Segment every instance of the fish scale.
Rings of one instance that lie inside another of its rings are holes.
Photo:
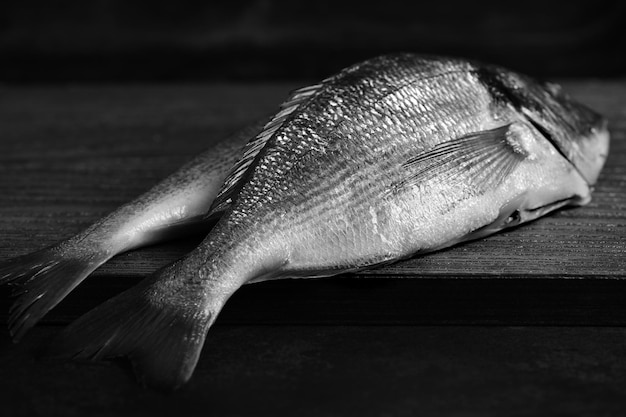
[[[310,193],[303,197],[305,199],[316,199],[311,204],[315,205],[323,203],[326,198],[324,192],[328,189],[335,187],[338,182],[345,181],[349,181],[344,175],[334,181],[329,180],[325,182],[319,187],[312,188]],[[396,145],[391,144],[387,141],[381,141],[380,147],[386,146],[390,151],[386,153],[384,161],[388,161],[390,166],[394,164],[400,165],[397,161],[405,161],[410,153],[398,155],[394,161],[390,159],[390,153],[393,153],[397,147],[406,146],[407,142],[412,142],[409,140],[401,141]],[[362,166],[366,167],[372,163],[373,161],[381,156],[377,154],[365,155],[370,152],[370,147],[375,148],[377,145],[371,141],[369,137],[363,139],[371,145],[365,151],[358,154],[353,154],[353,160],[358,161]],[[374,185],[379,184],[386,178],[380,178],[373,175],[379,172],[383,172],[387,173],[389,166],[375,167],[374,172],[368,173],[357,171],[357,174],[361,177],[366,177],[371,176],[372,180],[369,184],[364,183],[362,179],[357,179],[356,182],[362,183],[366,188],[370,188]],[[340,168],[344,163],[342,159],[336,158],[338,166],[330,167],[329,172],[346,172]],[[404,131],[398,132],[393,132],[388,129],[389,135],[402,138],[407,137]],[[417,118],[419,114],[408,115],[407,119],[412,119]],[[393,124],[389,127],[402,126],[406,126],[405,122],[400,124]],[[371,196],[364,196],[365,200]],[[347,128],[348,125],[344,124],[343,127]],[[451,133],[456,135],[456,132]]]

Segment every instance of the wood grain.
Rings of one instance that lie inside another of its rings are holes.
[[[566,91],[609,117],[612,136],[611,153],[589,206],[563,211],[505,233],[360,274],[306,282],[288,280],[245,287],[232,298],[219,322],[426,323],[533,323],[626,324],[626,307],[621,304],[626,284],[626,82],[571,81],[564,84]],[[44,247],[77,232],[101,216],[145,190],[218,139],[237,128],[273,111],[295,84],[277,84],[127,85],[42,87],[0,87],[0,259],[6,259]],[[66,322],[187,252],[198,242],[195,238],[121,255],[101,268],[47,318],[48,322]],[[9,305],[9,291],[0,289],[0,311]]]
[[[172,416],[268,417],[285,416],[320,417],[356,416],[361,417],[401,416],[440,417],[477,416],[485,417],[588,416],[623,417],[626,406],[625,328],[593,327],[368,326],[284,326],[219,326],[211,330],[193,377],[182,389],[168,395],[143,388],[132,379],[130,365],[117,361],[64,361],[49,359],[34,360],[33,356],[58,332],[53,326],[39,326],[19,345],[12,344],[6,335],[0,335],[0,387],[4,416],[75,416],[96,415],[102,417],[134,416],[139,417]]]

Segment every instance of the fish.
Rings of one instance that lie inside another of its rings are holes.
[[[0,284],[13,284],[16,298],[10,310],[9,327],[13,340],[17,342],[42,318],[97,268],[115,256],[128,251],[194,234],[206,234],[215,220],[206,216],[210,207],[230,169],[239,158],[244,145],[263,127],[257,122],[227,137],[205,152],[200,154],[162,181],[135,199],[120,207],[75,235],[43,249],[10,260],[0,264]]]
[[[317,278],[358,271],[444,248],[526,223],[560,208],[587,204],[609,151],[609,135],[605,118],[569,97],[555,84],[544,83],[502,67],[463,59],[399,53],[372,58],[346,68],[320,82],[293,91],[255,137],[248,142],[217,193],[206,216],[222,215],[200,244],[183,257],[83,315],[60,332],[50,347],[50,355],[92,359],[128,357],[140,382],[156,388],[176,389],[191,379],[210,327],[229,298],[244,284],[287,278]]]

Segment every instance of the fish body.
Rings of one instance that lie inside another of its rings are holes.
[[[11,309],[9,327],[13,338],[16,342],[39,320],[92,272],[111,258],[124,252],[190,234],[206,232],[215,221],[207,217],[208,211],[232,165],[237,161],[244,144],[263,127],[254,125],[230,136],[213,148],[201,154],[136,199],[120,207],[74,236],[41,250],[15,258],[0,265],[0,283],[9,282],[15,286],[17,298]]]
[[[531,220],[565,205],[580,205],[589,202],[592,188],[608,152],[608,132],[603,118],[559,92],[553,85],[544,85],[507,70],[460,60],[403,54],[376,58],[352,66],[318,84],[295,91],[244,150],[213,203],[212,211],[225,213],[200,245],[182,259],[152,275],[143,282],[103,304],[68,327],[58,340],[55,351],[90,358],[130,356],[140,377],[152,385],[178,386],[190,378],[208,330],[227,299],[244,283],[289,277],[322,277],[372,267],[489,234]]]
[[[566,204],[586,204],[590,198],[590,189],[607,154],[608,136],[603,119],[564,96],[557,96],[525,77],[494,67],[479,67],[469,62],[402,55],[375,59],[347,69],[317,86],[299,92],[283,106],[283,114],[267,125],[272,133],[233,187],[222,191],[214,205],[229,197],[233,205],[200,248],[199,261],[212,258],[213,251],[234,256],[242,283],[284,276],[320,276],[357,269],[444,247],[465,239],[522,223]],[[579,166],[570,154],[586,162]],[[299,93],[308,95],[305,101],[298,100]],[[207,270],[202,275],[222,275]],[[592,170],[587,161],[596,159]],[[578,152],[589,147],[596,152]]]

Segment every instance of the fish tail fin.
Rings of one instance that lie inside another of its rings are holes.
[[[171,279],[172,267],[166,268],[92,310],[64,329],[53,342],[49,350],[51,356],[88,359],[95,360],[119,357],[128,357],[141,384],[162,389],[175,389],[189,380],[196,366],[208,330],[221,308],[222,302],[212,309],[207,306],[204,293],[198,287]]]
[[[54,307],[92,272],[111,257],[103,252],[87,253],[83,251],[72,250],[71,246],[60,244],[12,259],[0,264],[0,284],[8,284],[14,286],[13,294],[16,298],[10,310],[9,319],[9,329],[14,341],[18,341],[49,311]]]

